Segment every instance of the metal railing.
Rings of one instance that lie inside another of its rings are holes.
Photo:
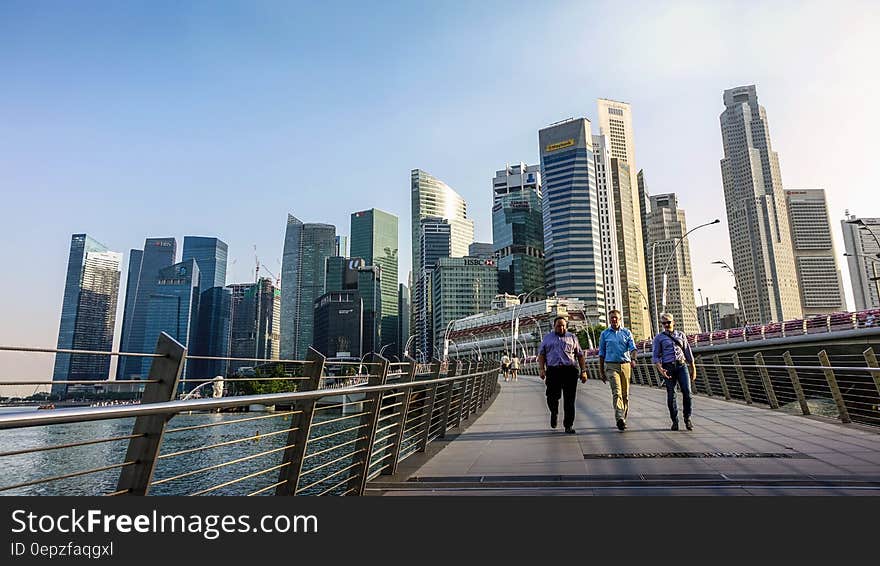
[[[75,494],[136,495],[159,494],[190,495],[362,495],[369,479],[396,473],[399,463],[419,452],[470,417],[496,392],[498,369],[494,363],[471,360],[452,361],[444,375],[439,360],[424,368],[411,359],[396,364],[374,354],[368,363],[353,365],[369,369],[369,373],[350,377],[339,386],[320,387],[327,378],[324,356],[311,348],[306,360],[296,360],[298,376],[285,377],[296,391],[188,400],[173,400],[180,383],[210,381],[198,379],[181,379],[187,349],[165,334],[160,335],[148,379],[137,381],[145,387],[139,404],[98,407],[61,408],[0,415],[0,440],[10,439],[10,431],[37,430],[44,431],[24,447],[1,442],[0,461],[0,469],[21,469],[21,459],[47,456],[65,464],[59,473],[40,473],[40,469],[23,470],[15,482],[0,486],[0,493],[72,493],[63,489],[40,491],[49,485],[77,479]],[[187,415],[242,409],[250,406],[275,407],[275,412],[188,424]],[[118,434],[93,436],[95,426],[110,421]],[[271,381],[274,377],[237,378],[238,381]],[[62,441],[49,440],[60,426]],[[71,427],[87,427],[78,434],[69,434]],[[29,351],[36,349],[4,347],[0,350]],[[95,354],[126,355],[118,352]]]

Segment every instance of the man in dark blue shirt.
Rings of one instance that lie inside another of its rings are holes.
[[[653,355],[652,360],[661,376],[664,378],[667,391],[667,403],[672,423],[671,430],[679,430],[679,425],[675,389],[677,383],[682,391],[684,423],[688,431],[693,429],[691,418],[692,407],[691,384],[696,377],[696,373],[693,355],[685,334],[679,331],[674,330],[674,317],[668,313],[661,313],[661,323],[664,330],[653,339]]]

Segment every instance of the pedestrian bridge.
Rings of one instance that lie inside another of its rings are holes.
[[[337,364],[329,376],[324,357],[312,350],[307,360],[270,360],[277,373],[225,381],[283,384],[280,392],[243,394],[202,399],[176,400],[178,390],[215,379],[185,377],[184,362],[197,358],[164,333],[152,355],[152,368],[146,380],[115,385],[141,388],[140,403],[0,413],[0,494],[139,495],[227,495],[710,494],[880,494],[880,373],[874,353],[879,331],[864,329],[831,344],[826,337],[809,344],[803,339],[761,351],[728,344],[699,351],[693,431],[670,431],[664,389],[659,387],[648,355],[641,355],[633,375],[627,431],[615,428],[609,387],[598,379],[595,358],[588,361],[592,379],[578,386],[575,436],[550,429],[543,384],[527,366],[516,382],[499,381],[496,361],[471,359],[421,365],[412,360],[394,363],[378,355],[364,363]],[[125,356],[119,352],[81,352],[0,346],[0,354],[36,353]],[[351,394],[360,399],[354,409],[325,401]],[[256,407],[273,408],[256,414],[232,412]],[[338,388],[340,374],[348,376]]]

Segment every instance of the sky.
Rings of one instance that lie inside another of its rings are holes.
[[[880,216],[874,196],[874,157],[880,153],[880,75],[874,71],[880,46],[880,3],[872,2],[678,2],[298,2],[0,2],[0,214],[6,235],[0,243],[0,344],[55,347],[71,234],[85,232],[125,257],[124,276],[130,248],[141,248],[146,237],[177,237],[180,250],[184,235],[217,236],[229,244],[229,283],[253,280],[256,258],[278,276],[287,212],[307,222],[329,222],[347,236],[351,212],[376,207],[400,218],[400,280],[406,282],[410,255],[410,171],[418,167],[445,181],[466,199],[478,241],[491,242],[491,179],[507,163],[538,163],[537,129],[570,116],[595,120],[597,97],[626,101],[632,105],[637,167],[645,171],[650,194],[676,192],[690,228],[718,217],[723,221],[690,236],[694,284],[711,301],[735,302],[732,277],[710,262],[731,259],[719,162],[723,155],[719,122],[724,89],[753,83],[768,114],[772,145],[778,153],[785,188],[825,188],[839,260],[844,252],[839,222],[847,209],[860,216]],[[0,353],[0,380],[50,377],[52,355]],[[846,264],[840,261],[850,309],[854,304]]]

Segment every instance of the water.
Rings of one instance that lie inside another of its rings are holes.
[[[291,415],[273,417],[174,433],[166,433],[160,453],[165,454],[252,437],[257,438],[159,461],[153,480],[157,481],[191,471],[254,455],[274,449],[278,451],[152,487],[150,493],[156,495],[177,495],[192,494],[280,464],[288,437]],[[124,462],[129,439],[100,444],[0,457],[0,487]],[[39,427],[0,431],[0,452],[10,451],[105,438],[125,436],[131,434],[134,418]],[[120,468],[4,491],[0,495],[97,495],[116,491]],[[262,414],[256,413],[196,413],[175,416],[168,424],[168,429],[233,421]],[[245,495],[278,482],[279,469],[211,491],[214,495]],[[313,426],[312,438],[341,430],[356,424],[357,419],[321,425],[322,421],[340,417],[322,413]],[[308,459],[307,469],[336,458],[342,453],[332,451],[325,455]],[[351,458],[346,458],[322,470],[323,475],[351,464]],[[309,444],[309,454],[329,447],[330,439]],[[354,437],[352,432],[346,432],[333,437],[332,442],[338,444]],[[302,476],[300,485],[305,485],[319,479],[316,474]],[[15,412],[36,409],[19,407]],[[264,495],[274,495],[274,489],[269,489]],[[330,483],[314,488],[319,491]]]

